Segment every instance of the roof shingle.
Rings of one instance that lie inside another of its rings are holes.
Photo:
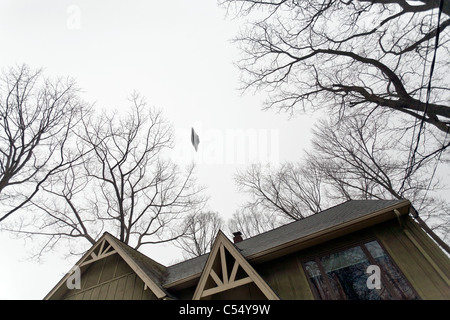
[[[381,210],[404,203],[406,200],[350,200],[339,205],[332,207],[321,212],[307,217],[301,220],[290,223],[247,239],[235,244],[245,258],[246,257],[289,242],[298,239],[302,238],[325,229],[345,223],[372,213]],[[203,267],[209,255],[208,254],[181,262],[171,266],[167,267],[167,276],[163,285],[167,285],[176,281],[184,279],[202,272]]]

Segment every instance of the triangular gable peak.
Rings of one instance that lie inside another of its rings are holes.
[[[104,239],[98,241],[96,245],[94,245],[90,253],[82,258],[78,264],[77,264],[80,268],[89,264],[97,261],[104,258],[117,252],[111,244],[106,239],[106,237],[102,238]]]
[[[254,269],[242,255],[239,251],[221,231],[219,231],[201,275],[197,286],[193,296],[193,300],[198,300],[210,297],[215,294],[239,287],[247,284],[254,283],[265,297],[270,300],[278,300],[278,297],[269,286]]]
[[[64,290],[67,281],[75,267],[79,267],[82,273],[89,265],[107,257],[117,253],[120,256],[145,284],[145,289],[150,289],[153,294],[159,299],[164,299],[168,298],[166,292],[146,273],[118,241],[117,239],[108,233],[105,233],[83,256],[75,265],[59,282],[47,295],[44,300],[54,299],[59,297]]]

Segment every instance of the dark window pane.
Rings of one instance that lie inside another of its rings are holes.
[[[331,293],[327,285],[326,285],[318,267],[315,261],[309,261],[304,264],[306,273],[310,280],[311,287],[316,297],[323,300],[328,300],[332,299]]]
[[[400,299],[418,299],[418,298],[414,291],[407,282],[405,278],[392,262],[377,241],[373,241],[365,244],[367,249],[373,257],[380,268],[384,275],[386,279],[390,283],[392,288]]]
[[[419,299],[415,292],[395,265],[377,241],[370,242],[324,256],[319,259],[309,261],[304,264],[306,273],[310,280],[312,290],[319,299],[338,299],[361,300],[382,300],[398,298],[403,299]],[[370,265],[375,263],[371,270],[375,267],[375,273],[367,272]],[[374,283],[380,284],[380,288],[371,288]],[[378,281],[373,281],[378,274]]]
[[[378,290],[376,289],[369,289],[367,285],[367,280],[369,276],[366,272],[367,268],[370,264],[366,256],[360,246],[352,248],[323,257],[320,260],[326,272],[334,293],[335,293],[338,299],[361,300],[372,300],[389,299],[390,295],[382,288]]]

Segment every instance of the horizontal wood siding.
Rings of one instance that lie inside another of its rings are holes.
[[[62,299],[68,300],[153,300],[158,298],[148,289],[144,290],[144,283],[118,254],[112,255],[88,265],[87,269],[81,274],[81,289],[68,290]]]
[[[407,217],[404,222],[404,226],[406,226],[406,232],[402,230],[398,221],[389,222],[374,228],[374,231],[384,247],[419,295],[423,299],[450,299],[450,287],[448,284],[448,279],[450,264],[449,258],[441,251],[433,241],[411,218]],[[418,249],[417,244],[422,247]]]

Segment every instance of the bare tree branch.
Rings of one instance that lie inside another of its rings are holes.
[[[172,129],[160,110],[148,108],[143,98],[137,94],[133,94],[130,99],[131,107],[128,113],[123,115],[116,111],[112,113],[104,112],[85,117],[77,128],[76,139],[72,153],[82,155],[64,170],[54,174],[42,186],[40,195],[32,201],[29,216],[18,225],[13,225],[4,228],[25,236],[41,236],[50,240],[46,245],[51,248],[59,241],[70,241],[71,237],[85,238],[88,243],[94,243],[105,230],[118,236],[119,239],[137,249],[145,245],[174,241],[186,235],[185,217],[198,211],[203,208],[207,198],[203,195],[204,187],[198,186],[195,180],[193,165],[181,168],[163,156],[164,151],[172,147]]]
[[[437,50],[437,71],[433,75],[430,100],[426,102],[424,81],[428,81],[426,73],[433,52],[434,38],[437,34],[436,17],[440,1],[416,1],[417,5],[401,0],[388,0],[346,1],[340,0],[318,1],[314,0],[300,1],[277,1],[229,0],[220,2],[230,12],[234,10],[239,15],[248,17],[248,27],[235,39],[245,56],[237,63],[242,73],[243,89],[265,90],[268,95],[265,109],[279,109],[293,114],[297,110],[306,111],[327,107],[342,114],[356,108],[363,110],[377,107],[395,111],[411,117],[412,122],[418,119],[438,128],[445,134],[450,127],[449,82],[445,74],[449,72],[448,49],[449,36],[448,29],[450,19],[444,19],[440,25],[440,40]],[[443,13],[449,15],[449,2],[445,0]]]
[[[78,158],[66,152],[67,145],[71,143],[72,130],[89,110],[85,103],[78,97],[78,90],[73,80],[67,79],[60,79],[52,80],[44,78],[40,70],[33,71],[26,64],[3,73],[0,89],[0,200],[4,211],[0,217],[0,221],[4,220],[15,212],[29,204],[49,177],[64,169]]]
[[[210,251],[216,236],[219,231],[224,225],[224,221],[217,212],[206,211],[195,214],[192,214],[186,217],[185,223],[186,227],[186,235],[176,240],[175,245],[183,250],[184,258],[191,258],[203,255]]]

